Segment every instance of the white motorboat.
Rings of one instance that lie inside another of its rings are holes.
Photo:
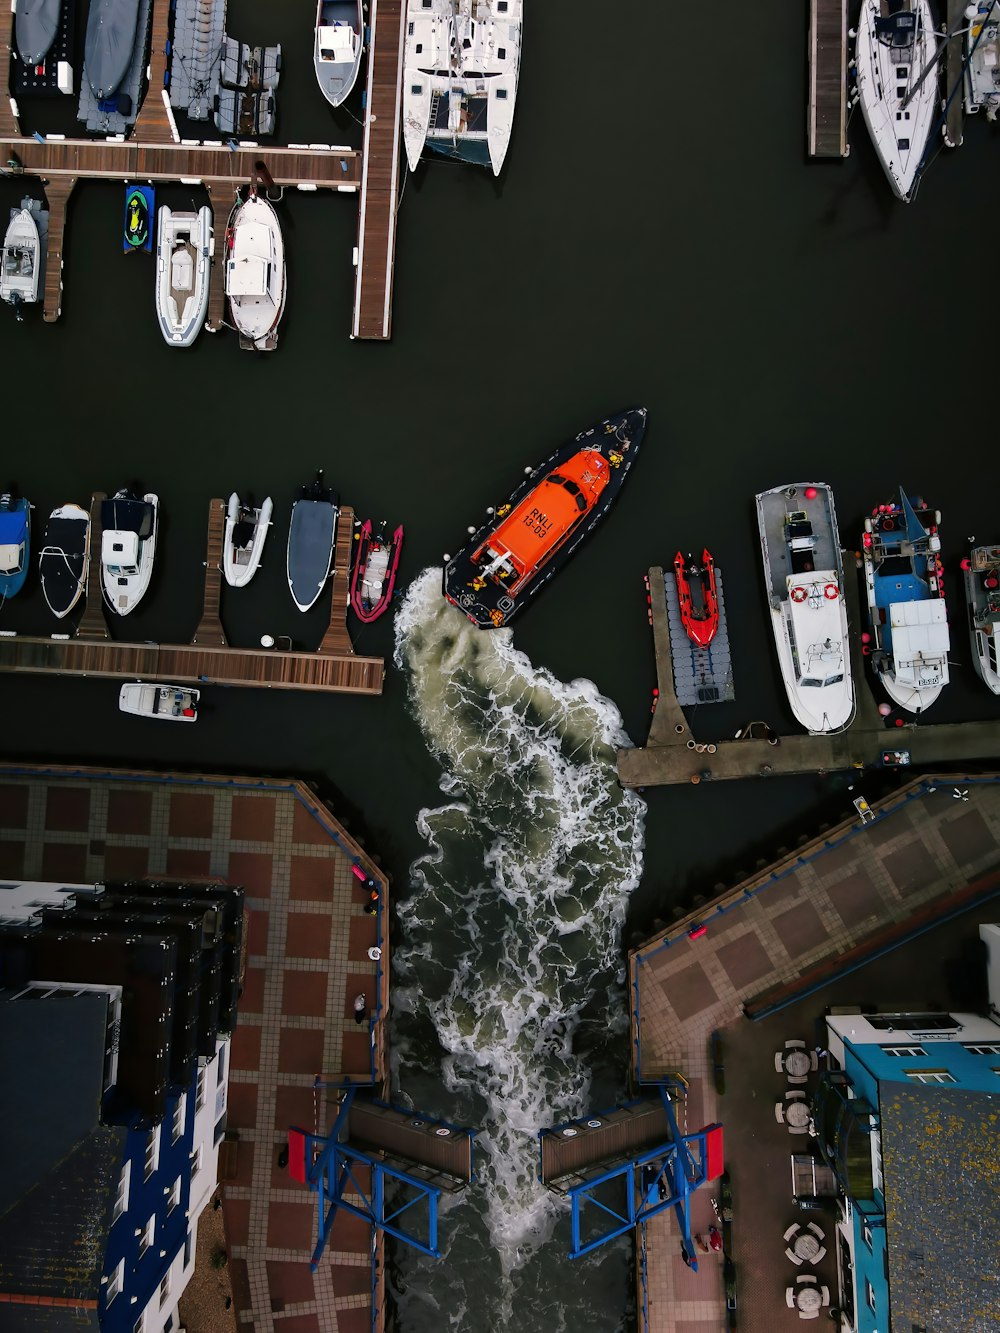
[[[209,296],[209,279],[212,249],[212,213],[210,207],[204,206],[196,213],[174,211],[162,205],[158,211],[156,302],[160,328],[166,342],[171,346],[186,347],[192,344],[205,322]]]
[[[965,108],[968,114],[978,113],[980,109],[985,110],[987,119],[994,122],[1000,109],[1000,0],[978,0],[966,37]]]
[[[89,568],[90,534],[90,514],[76,503],[68,503],[51,511],[45,531],[44,543],[39,555],[40,577],[45,600],[56,618],[63,618],[74,608],[87,587]]]
[[[13,214],[5,236],[0,274],[0,297],[15,308],[18,319],[21,319],[20,306],[37,302],[41,261],[41,251],[39,231],[32,211],[23,207]]]
[[[238,201],[230,217],[226,241],[225,291],[229,301],[233,323],[241,335],[239,344],[245,349],[269,351],[277,347],[278,325],[284,311],[286,292],[284,243],[277,215],[269,201],[252,192],[245,201]]]
[[[318,0],[314,49],[314,65],[317,81],[324,97],[334,107],[341,105],[353,89],[360,69],[364,43],[364,33],[361,0]]]
[[[993,694],[1000,694],[1000,651],[997,646],[1000,633],[1000,546],[981,546],[973,549],[962,562],[962,566],[970,621],[970,632],[974,656],[973,666]]]
[[[475,163],[490,164],[495,175],[500,173],[510,142],[519,71],[522,23],[522,0],[407,0],[403,85],[403,135],[410,170],[415,170],[425,146],[445,156]]]
[[[134,682],[122,685],[119,694],[119,711],[126,713],[161,720],[180,722],[193,722],[197,720],[197,709],[201,691],[193,688],[155,683]]]
[[[908,202],[912,199],[917,175],[939,107],[939,68],[928,69],[937,51],[929,0],[908,0],[909,6],[883,17],[881,0],[863,0],[858,22],[855,54],[858,92],[863,116],[879,158],[895,195]]]
[[[101,555],[103,592],[112,611],[123,616],[134,610],[148,589],[152,573],[158,528],[158,497],[150,492],[140,498],[124,488],[101,503],[102,542]]]
[[[229,498],[225,526],[223,554],[223,570],[227,583],[234,587],[241,587],[249,583],[259,566],[272,514],[272,502],[269,496],[259,508],[241,504],[239,497],[234,491]]]
[[[769,609],[780,668],[788,699],[796,719],[812,734],[841,732],[850,725],[855,713],[855,695],[851,673],[842,558],[832,492],[827,484],[815,482],[774,488],[755,497]]]

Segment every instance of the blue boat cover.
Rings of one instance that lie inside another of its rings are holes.
[[[331,562],[334,536],[335,507],[327,501],[298,500],[293,508],[287,555],[288,577],[297,602],[308,607],[315,600],[328,574]]]
[[[26,536],[28,523],[28,512],[25,508],[12,511],[6,510],[0,512],[0,543],[7,545],[15,545],[21,543]]]

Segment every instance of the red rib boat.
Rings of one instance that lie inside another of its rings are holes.
[[[351,585],[351,603],[356,615],[364,623],[371,623],[385,611],[391,602],[403,539],[403,526],[397,527],[390,538],[386,538],[386,524],[382,523],[377,531],[373,532],[371,520],[366,520],[361,526]]]
[[[702,554],[701,564],[696,564],[690,556],[687,561],[679,550],[674,557],[674,567],[681,619],[689,638],[699,648],[708,648],[717,633],[719,620],[714,561],[712,554],[706,548]]]

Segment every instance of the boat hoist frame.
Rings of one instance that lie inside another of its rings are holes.
[[[338,1209],[348,1213],[433,1258],[440,1258],[438,1243],[438,1203],[442,1191],[439,1187],[386,1163],[375,1150],[367,1152],[343,1141],[356,1092],[365,1085],[341,1085],[345,1088],[337,1116],[329,1134],[324,1136],[293,1126],[288,1131],[290,1175],[316,1192],[318,1213],[317,1241],[310,1262],[311,1272],[317,1270],[331,1233]],[[426,1202],[426,1240],[405,1228],[400,1219]],[[387,1206],[386,1180],[398,1182],[414,1192],[398,1207]],[[356,1194],[362,1201],[360,1206],[348,1201],[347,1193]],[[359,1177],[369,1170],[370,1186],[366,1187]]]
[[[641,1225],[670,1208],[674,1209],[680,1228],[683,1246],[695,1271],[698,1266],[690,1225],[690,1196],[701,1185],[721,1174],[723,1167],[721,1124],[708,1125],[693,1133],[683,1134],[679,1129],[667,1086],[661,1082],[658,1089],[670,1127],[671,1139],[642,1152],[596,1177],[569,1188],[567,1194],[571,1201],[571,1259],[579,1258]],[[601,1211],[611,1219],[608,1230],[583,1241],[581,1223],[586,1205]],[[596,1197],[595,1190],[619,1179],[625,1186],[625,1210],[618,1211]]]

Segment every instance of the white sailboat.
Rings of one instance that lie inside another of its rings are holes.
[[[755,497],[769,607],[779,664],[788,699],[796,719],[812,734],[840,732],[850,725],[856,709],[850,662],[843,568],[832,490],[825,483],[802,483],[772,489]]]
[[[241,348],[270,352],[277,347],[278,325],[284,311],[286,294],[284,243],[277,215],[269,201],[252,192],[245,201],[238,201],[231,215],[227,231],[227,251],[225,273],[225,291],[229,301],[233,322],[241,336]]]
[[[152,573],[158,530],[158,496],[149,492],[140,498],[123,489],[101,503],[102,542],[101,557],[103,592],[112,611],[123,616],[133,611],[148,589]]]
[[[966,37],[965,109],[968,114],[978,113],[980,109],[985,110],[987,119],[994,122],[1000,109],[1000,0],[977,0]]]
[[[233,492],[229,498],[225,525],[223,553],[223,570],[227,583],[234,587],[242,587],[249,583],[259,566],[272,514],[272,502],[270,497],[266,498],[261,506],[257,507],[242,504],[237,493]]]
[[[522,23],[522,0],[407,0],[403,87],[403,133],[409,168],[415,170],[425,146],[446,156],[475,163],[490,164],[495,176],[500,174],[511,137],[519,71]]]
[[[939,105],[938,68],[929,69],[937,51],[929,0],[908,0],[909,6],[883,15],[882,0],[862,0],[855,47],[857,86],[863,116],[884,171],[896,196],[909,203]]]
[[[317,81],[324,97],[334,107],[341,105],[352,91],[359,73],[364,45],[364,32],[361,0],[318,0],[314,47],[314,65]]]
[[[182,347],[191,345],[204,325],[209,297],[209,276],[212,248],[212,213],[209,207],[202,207],[197,213],[174,211],[162,205],[158,211],[156,302],[161,332],[168,345]]]
[[[20,305],[37,302],[41,261],[40,235],[34,215],[28,208],[22,208],[13,214],[5,236],[0,274],[0,298],[13,306],[20,320]]]

